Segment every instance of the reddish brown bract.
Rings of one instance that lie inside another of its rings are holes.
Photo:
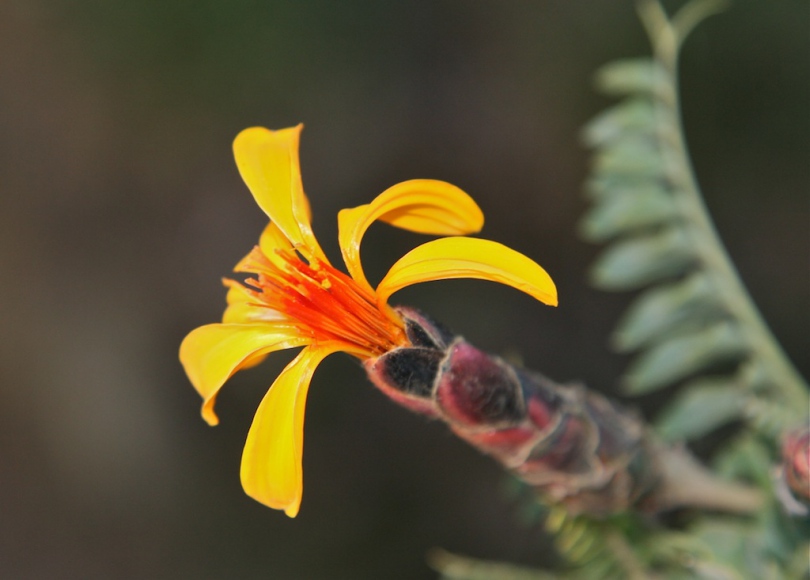
[[[408,308],[399,308],[410,344],[364,362],[371,381],[394,401],[416,412],[443,420],[457,435],[496,459],[551,501],[565,503],[572,512],[604,515],[621,511],[640,502],[656,482],[657,464],[654,451],[648,448],[643,436],[645,430],[635,416],[613,405],[604,398],[579,386],[558,385],[542,376],[511,365],[474,347],[423,314]]]

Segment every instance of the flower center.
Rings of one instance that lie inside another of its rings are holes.
[[[401,321],[394,311],[386,306],[386,312],[377,307],[375,296],[357,284],[352,278],[317,258],[308,256],[306,261],[293,250],[276,249],[275,260],[270,260],[257,245],[241,264],[239,270],[256,276],[245,279],[244,286],[256,301],[255,306],[268,308],[279,313],[297,327],[304,334],[311,336],[315,342],[338,341],[345,345],[345,350],[361,358],[375,357],[394,348],[406,345],[408,341]]]

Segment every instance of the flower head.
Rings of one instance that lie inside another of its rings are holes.
[[[257,409],[243,452],[240,477],[247,495],[294,518],[299,509],[302,495],[302,461],[304,413],[308,388],[315,369],[326,356],[341,350],[364,361],[409,344],[401,317],[387,304],[391,294],[414,283],[453,278],[478,278],[510,285],[548,304],[557,305],[556,289],[549,275],[532,260],[496,242],[462,236],[481,230],[484,215],[473,200],[456,186],[436,180],[411,180],[393,186],[366,205],[343,210],[338,214],[339,244],[348,275],[331,265],[311,230],[309,204],[302,187],[298,158],[299,127],[273,131],[258,127],[246,129],[237,136],[233,146],[238,170],[257,202],[270,219],[256,246],[234,269],[248,277],[242,282],[226,280],[228,304],[221,323],[210,324],[191,331],[180,346],[180,359],[191,382],[203,398],[202,416],[211,426],[218,423],[213,404],[221,387],[236,371],[258,363],[271,351],[304,347],[276,379]],[[413,232],[444,236],[415,248],[396,262],[375,288],[366,280],[358,251],[365,231],[376,219]]]

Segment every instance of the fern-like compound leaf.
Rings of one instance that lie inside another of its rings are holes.
[[[784,356],[750,300],[714,230],[693,174],[681,126],[677,87],[677,56],[686,35],[701,19],[720,10],[724,3],[718,0],[692,0],[670,20],[656,0],[639,0],[639,11],[652,41],[655,55],[651,58],[624,59],[604,66],[596,74],[596,84],[603,93],[624,98],[594,118],[583,130],[583,141],[594,150],[590,176],[585,188],[593,204],[580,223],[580,234],[589,241],[609,244],[591,268],[591,281],[599,288],[614,291],[645,289],[620,322],[613,339],[614,347],[623,352],[639,351],[638,359],[630,366],[624,382],[628,393],[639,394],[662,388],[729,363],[755,365],[766,370],[764,374],[773,389],[779,392],[794,410],[791,423],[795,424],[809,405],[807,387]],[[751,395],[749,383],[733,382],[739,385],[739,398],[746,401]],[[712,391],[706,391],[706,405],[713,404]],[[746,416],[756,423],[755,409]]]
[[[653,45],[654,57],[622,60],[605,65],[597,72],[596,85],[603,93],[622,99],[592,120],[583,130],[582,139],[593,151],[590,176],[584,187],[592,206],[579,225],[584,239],[608,245],[591,268],[591,281],[599,288],[614,291],[641,290],[613,333],[612,344],[619,352],[636,353],[622,381],[627,394],[638,395],[682,384],[658,418],[656,432],[665,442],[694,441],[735,420],[741,425],[736,440],[722,446],[715,470],[721,476],[755,483],[770,498],[754,517],[745,519],[700,515],[683,532],[660,532],[631,540],[632,551],[655,578],[810,578],[810,523],[794,521],[799,511],[787,509],[782,494],[791,492],[774,480],[781,442],[786,432],[807,421],[810,404],[809,388],[787,359],[754,306],[712,224],[689,159],[678,102],[677,56],[688,33],[704,18],[725,8],[725,0],[690,0],[670,19],[658,0],[637,0],[639,13]],[[616,561],[594,558],[593,570],[610,574]],[[579,535],[570,536],[559,543],[563,549],[581,542]],[[572,526],[558,525],[560,538],[571,533]],[[682,484],[696,488],[693,477]]]

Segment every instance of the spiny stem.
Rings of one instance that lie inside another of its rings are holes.
[[[714,273],[729,309],[745,329],[754,354],[769,371],[768,375],[787,400],[788,404],[797,412],[797,419],[804,418],[808,405],[808,386],[787,357],[765,322],[741,280],[714,226],[697,182],[686,143],[679,94],[677,67],[680,48],[686,36],[701,20],[724,9],[728,3],[723,0],[696,0],[687,4],[670,20],[657,0],[639,0],[637,5],[639,14],[649,36],[656,58],[668,73],[671,81],[662,88],[662,98],[674,115],[678,131],[666,135],[670,146],[663,149],[668,177],[681,201],[682,208],[696,227],[691,233],[695,238],[701,261],[708,270]]]

